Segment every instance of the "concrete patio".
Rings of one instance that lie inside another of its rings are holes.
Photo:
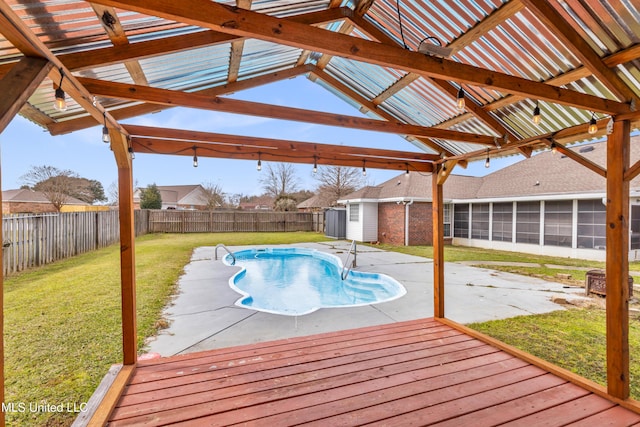
[[[237,345],[424,318],[433,316],[433,264],[429,259],[382,250],[366,246],[358,246],[357,270],[387,274],[402,283],[408,291],[404,297],[385,303],[349,308],[321,309],[307,315],[294,317],[270,314],[239,307],[233,305],[241,296],[229,287],[229,280],[241,267],[225,265],[221,260],[214,260],[214,246],[197,248],[179,281],[178,293],[164,314],[170,325],[146,346],[148,352],[168,356]],[[552,296],[562,294],[565,298],[576,299],[583,298],[583,289],[523,276],[448,262],[445,267],[446,283],[446,317],[460,323],[469,323],[558,310],[564,308],[551,301]],[[310,248],[337,255],[344,261],[349,247],[349,241],[330,241],[321,243],[305,243],[292,246]],[[229,247],[234,252],[248,247]],[[225,254],[219,249],[219,259]]]

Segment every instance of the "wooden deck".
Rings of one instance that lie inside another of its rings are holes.
[[[559,377],[433,319],[419,320],[236,347],[140,362],[110,418],[110,426],[141,425],[229,426],[238,424],[280,426],[301,424],[322,426],[385,425],[488,426],[492,425],[527,426],[543,425],[548,426],[621,426],[640,425],[639,415]]]

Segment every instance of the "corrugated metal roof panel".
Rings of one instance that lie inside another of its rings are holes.
[[[354,89],[359,94],[369,99],[373,99],[385,90],[406,73],[393,69],[337,57],[333,57],[325,69],[330,74]]]
[[[239,73],[239,77],[244,79],[276,71],[294,67],[300,57],[302,50],[286,46],[258,40],[249,39],[245,41]]]

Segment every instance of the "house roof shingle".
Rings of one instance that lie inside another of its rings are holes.
[[[36,203],[51,203],[42,192],[36,191],[29,189],[13,189],[2,191],[2,200],[5,202]],[[64,204],[67,205],[88,205],[88,203],[67,195],[67,199]]]
[[[482,177],[467,176],[452,174],[444,184],[444,199],[451,200],[528,197],[534,197],[569,194],[603,193],[606,189],[606,179],[562,154],[546,151]],[[404,174],[393,178],[375,187],[369,187],[345,196],[344,200],[376,199],[382,201],[394,199],[409,198],[425,201],[431,201],[431,175],[413,172],[408,175]],[[572,147],[575,152],[606,169],[606,142],[598,142]],[[631,154],[632,164],[640,159],[640,136],[632,137]],[[631,183],[631,188],[640,187],[640,177],[636,177]]]

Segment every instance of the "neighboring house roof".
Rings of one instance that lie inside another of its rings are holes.
[[[199,184],[194,185],[157,186],[160,193],[163,204],[190,205],[206,205],[206,202],[203,197],[204,193],[204,188]],[[140,189],[137,189],[134,195],[134,200],[139,203],[140,195]]]
[[[28,203],[51,203],[42,192],[36,191],[29,189],[14,189],[2,191],[2,198],[3,202]],[[64,204],[67,205],[88,205],[90,204],[73,197],[68,196]]]
[[[266,195],[255,197],[249,202],[241,202],[238,206],[242,209],[258,209],[262,210],[267,209],[272,209],[274,202],[274,198],[270,196]]]
[[[297,205],[298,209],[323,208],[331,207],[336,204],[328,197],[324,194],[317,194],[305,200]]]
[[[606,191],[606,179],[575,161],[559,153],[545,151],[497,171],[483,177],[475,177],[452,174],[446,181],[443,190],[445,200],[487,199],[504,198],[534,197],[572,194],[576,195],[585,194],[602,193]],[[367,187],[346,196],[338,202],[374,200],[381,202],[413,199],[417,201],[432,201],[432,175],[412,172],[408,175],[403,174],[393,178],[375,187]],[[606,169],[606,142],[597,142],[571,148],[588,160]],[[640,135],[632,138],[630,158],[632,164],[640,159]],[[631,181],[631,188],[640,188],[640,176]]]

